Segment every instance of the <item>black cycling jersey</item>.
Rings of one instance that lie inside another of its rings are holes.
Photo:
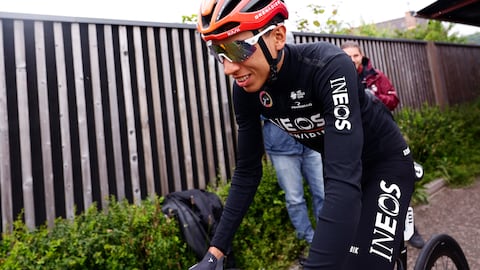
[[[314,240],[316,250],[327,255],[327,264],[335,265],[345,257],[354,241],[362,210],[362,190],[364,169],[370,165],[387,159],[393,156],[409,156],[408,147],[389,111],[381,102],[368,98],[365,94],[352,61],[341,49],[332,44],[324,42],[308,43],[309,44],[286,45],[284,49],[285,58],[276,81],[267,84],[260,90],[254,93],[248,93],[234,83],[233,90],[233,99],[238,131],[238,155],[229,196],[225,205],[222,218],[211,244],[225,252],[235,232],[252,201],[262,175],[262,157],[264,153],[261,122],[261,116],[265,117],[307,146],[322,153],[325,185],[325,202],[318,221]]]

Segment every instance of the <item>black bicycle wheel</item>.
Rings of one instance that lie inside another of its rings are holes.
[[[445,270],[449,269],[456,270],[469,270],[468,263],[463,251],[454,238],[446,234],[439,234],[432,237],[421,250],[415,264],[414,270],[423,270],[440,269]]]

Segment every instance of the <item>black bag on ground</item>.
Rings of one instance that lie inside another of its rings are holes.
[[[204,190],[196,189],[193,189],[184,191],[174,192],[166,195],[162,208],[163,213],[170,217],[176,217],[181,227],[181,230],[186,242],[195,253],[198,259],[202,259],[208,249],[209,245],[219,221],[223,210],[223,205],[219,197],[215,194]]]

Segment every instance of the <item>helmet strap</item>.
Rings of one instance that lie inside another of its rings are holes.
[[[267,83],[275,82],[277,80],[278,76],[278,68],[277,66],[282,56],[283,52],[283,50],[279,50],[278,53],[277,58],[274,59],[271,54],[266,44],[263,39],[263,37],[260,37],[259,41],[258,39],[258,44],[259,44],[269,64],[270,68],[270,75],[269,79]],[[258,34],[258,30],[253,30],[254,35]]]

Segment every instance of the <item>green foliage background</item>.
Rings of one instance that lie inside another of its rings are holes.
[[[454,23],[447,23],[436,20],[428,20],[426,24],[418,24],[414,29],[397,29],[379,28],[373,23],[367,23],[363,22],[358,26],[351,26],[338,19],[338,15],[342,13],[337,4],[328,6],[317,4],[309,4],[305,6],[310,10],[312,15],[308,19],[295,13],[292,17],[296,15],[297,19],[295,20],[297,31],[306,32],[334,34],[344,35],[363,36],[387,38],[392,38],[409,39],[431,41],[440,41],[442,42],[480,44],[478,41],[478,33],[467,36],[462,36],[458,33],[453,31]]]
[[[99,211],[94,204],[85,212],[69,220],[58,218],[53,229],[49,229],[43,226],[35,230],[28,230],[21,217],[15,222],[13,232],[3,234],[0,244],[0,269],[8,270],[53,269],[154,269],[158,270],[185,269],[197,262],[195,254],[186,244],[175,219],[167,219],[161,211],[162,198],[146,199],[138,205],[130,204],[126,201],[118,202],[112,197],[109,203],[108,211]],[[237,265],[244,269],[285,269],[298,255],[307,244],[296,239],[294,230],[289,220],[284,203],[284,194],[277,184],[274,170],[270,163],[265,162],[263,179],[253,203],[242,223],[234,239],[233,248]],[[225,200],[229,189],[229,183],[211,189]]]
[[[237,266],[242,269],[285,269],[290,265],[292,261],[295,261],[306,246],[306,242],[298,240],[295,235],[295,230],[291,224],[286,210],[284,198],[285,194],[278,184],[275,171],[270,162],[265,161],[263,165],[263,177],[252,204],[250,207],[235,236],[233,244],[233,250],[237,253],[236,258]],[[217,189],[218,194],[225,200],[230,186],[228,184]],[[311,205],[311,198],[309,192],[305,191],[306,199]],[[313,224],[314,220],[311,215]]]
[[[134,269],[182,269],[195,262],[195,258],[181,237],[179,227],[175,220],[167,219],[161,211],[161,199],[149,199],[144,201],[139,205],[131,205],[127,201],[117,202],[112,198],[107,212],[99,211],[94,204],[84,213],[75,217],[71,220],[59,218],[55,221],[55,228],[49,229],[43,226],[35,230],[29,230],[22,221],[21,217],[15,222],[13,232],[3,234],[0,244],[0,269],[10,270],[27,269]]]

